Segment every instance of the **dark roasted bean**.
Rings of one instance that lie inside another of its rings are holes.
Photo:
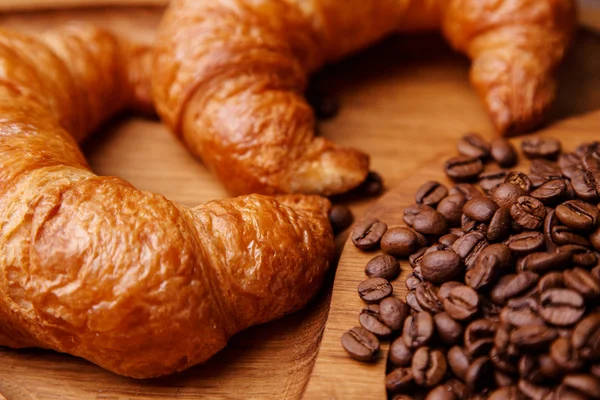
[[[437,333],[439,337],[445,344],[452,345],[457,344],[461,340],[463,333],[463,329],[462,325],[452,318],[451,318],[449,314],[445,312],[441,312],[434,316],[434,321]]]
[[[559,175],[561,173],[559,167],[555,162],[540,158],[532,160],[530,167],[530,173],[538,176]]]
[[[351,238],[356,247],[362,250],[369,250],[378,246],[382,237],[387,230],[387,225],[375,218],[367,218],[356,225],[352,231]]]
[[[545,326],[539,325],[526,325],[516,329],[511,333],[510,338],[511,343],[520,349],[527,351],[538,351],[546,349],[557,337],[557,332]]]
[[[483,234],[476,232],[467,234],[455,241],[452,247],[453,251],[455,252],[463,259],[468,270],[473,268],[480,253],[489,244]]]
[[[518,159],[517,153],[515,148],[507,139],[501,138],[495,138],[491,143],[490,154],[492,158],[496,163],[502,167],[508,168],[513,166],[517,163]]]
[[[443,305],[444,301],[448,298],[450,292],[454,287],[463,286],[464,284],[460,282],[456,281],[449,281],[444,283],[440,286],[440,287],[438,291],[438,298]]]
[[[560,141],[550,138],[533,137],[524,140],[521,145],[522,151],[527,158],[533,159],[538,158],[555,159],[560,153],[562,149]]]
[[[359,316],[359,322],[361,326],[370,332],[379,337],[387,337],[392,334],[392,329],[389,327],[381,320],[379,306],[374,304],[366,306],[360,313]]]
[[[581,158],[581,167],[586,170],[593,171],[600,171],[600,156],[596,153],[590,153]]]
[[[424,346],[417,349],[413,356],[411,368],[414,379],[418,385],[426,387],[432,387],[438,385],[446,375],[447,369],[447,363],[445,355],[442,351]]]
[[[600,171],[578,170],[572,175],[571,182],[575,191],[580,198],[585,201],[596,202],[600,201]]]
[[[448,195],[448,190],[445,186],[438,182],[434,181],[429,181],[422,185],[417,191],[415,197],[416,203],[425,205],[434,206],[440,202],[444,198]]]
[[[425,345],[430,342],[434,334],[434,326],[433,317],[428,312],[422,311],[406,318],[403,329],[402,337],[408,348],[415,349]]]
[[[567,251],[562,251],[564,252],[549,253],[542,252],[532,253],[519,260],[517,267],[519,271],[530,271],[540,273],[551,271],[564,268],[572,259],[572,255]]]
[[[544,204],[555,204],[559,202],[565,198],[567,189],[566,182],[562,179],[553,179],[545,183],[530,193],[530,196],[540,201]]]
[[[570,200],[556,207],[556,215],[563,224],[572,229],[587,232],[593,231],[598,226],[598,222],[600,219],[600,212],[597,207],[585,202],[578,200]]]
[[[387,230],[380,240],[380,244],[381,248],[384,253],[397,258],[403,257],[407,257],[419,250],[422,247],[427,245],[427,239],[421,234],[412,229],[404,227],[395,227]]]
[[[383,192],[384,188],[383,178],[378,173],[373,171],[369,171],[366,178],[353,192],[360,196],[369,197],[379,196]]]
[[[419,266],[428,248],[424,247],[423,247],[414,253],[409,256],[409,263],[413,269],[418,266]]]
[[[578,292],[568,289],[550,289],[540,294],[540,316],[549,323],[559,326],[568,326],[577,322],[583,315],[585,311],[585,302],[583,298]]]
[[[391,284],[386,280],[382,278],[369,278],[359,284],[358,289],[358,293],[362,300],[368,303],[378,303],[384,298],[392,294],[393,289]]]
[[[495,171],[482,172],[479,176],[479,184],[482,189],[485,193],[488,193],[496,187],[504,182],[505,177],[506,179],[507,171],[505,170],[499,170]]]
[[[553,243],[558,246],[573,245],[588,247],[590,246],[590,242],[584,237],[573,232],[572,230],[565,226],[554,226],[550,232],[550,237]]]
[[[454,234],[450,233],[439,238],[438,242],[445,247],[446,250],[451,249],[452,244],[460,237]]]
[[[448,222],[452,226],[456,226],[460,225],[460,219],[462,215],[463,206],[464,206],[466,202],[466,198],[463,194],[457,193],[448,196],[443,199],[438,205],[437,210]]]
[[[405,367],[409,366],[412,360],[413,352],[412,350],[408,348],[401,337],[400,337],[395,340],[391,343],[389,350],[388,357],[391,363],[397,367]]]
[[[400,270],[400,265],[398,261],[393,257],[389,255],[378,255],[369,261],[365,267],[365,272],[367,276],[371,278],[375,277],[379,277],[390,281],[394,280],[399,274]]]
[[[457,377],[463,381],[465,381],[468,369],[470,365],[470,358],[467,352],[464,348],[457,346],[453,346],[448,352],[447,359],[449,366],[452,371]]]
[[[596,254],[587,248],[582,246],[572,245],[566,245],[558,248],[557,251],[560,252],[568,253],[572,256],[572,260],[575,265],[583,266],[588,268],[596,265],[598,261]]]
[[[516,203],[511,207],[510,212],[513,219],[522,227],[529,230],[537,230],[541,229],[546,215],[546,210],[543,204],[538,200],[528,196],[523,196],[518,198]]]
[[[334,232],[338,233],[343,231],[351,225],[354,219],[351,210],[347,206],[341,205],[334,205],[331,209],[329,213],[329,219],[332,226]]]
[[[559,156],[558,161],[558,165],[561,171],[562,175],[569,179],[573,176],[574,172],[579,168],[581,160],[575,153],[564,153]]]
[[[465,285],[452,288],[449,293],[443,304],[445,309],[451,317],[457,320],[467,320],[473,317],[478,312],[479,304],[479,296],[475,290]]]
[[[520,187],[524,192],[529,193],[533,189],[533,185],[529,177],[525,174],[521,172],[510,172],[505,179],[505,183],[512,184]]]
[[[414,219],[414,217],[418,214],[423,211],[431,211],[435,210],[431,207],[427,205],[418,204],[414,204],[405,208],[404,213],[403,220],[407,225],[412,227]]]
[[[423,210],[414,216],[412,227],[414,230],[424,235],[440,236],[448,233],[449,228],[448,223],[444,217],[438,212],[434,210]]]
[[[348,354],[353,358],[360,361],[372,361],[377,354],[380,346],[377,337],[362,327],[354,327],[342,335],[341,341],[342,345]]]
[[[465,330],[464,337],[464,347],[472,358],[487,354],[488,354],[494,345],[494,338],[498,325],[496,322],[486,319],[479,319],[470,323]]]
[[[533,231],[528,231],[512,236],[505,242],[511,251],[520,256],[523,256],[543,249],[545,243],[544,240],[544,236],[541,232]]]
[[[388,390],[393,393],[407,391],[413,383],[413,377],[412,373],[411,368],[399,368],[389,373],[385,378],[385,385]]]
[[[560,337],[554,341],[550,347],[550,355],[552,359],[562,371],[569,372],[575,371],[583,365],[583,361],[579,357],[576,350],[569,339]]]
[[[395,297],[390,296],[382,300],[379,305],[379,315],[383,323],[384,323],[394,331],[398,331],[403,327],[405,319],[410,315],[410,308],[405,302]]]
[[[421,262],[422,273],[424,278],[434,283],[440,284],[453,279],[457,277],[464,272],[464,265],[460,256],[453,251],[445,250],[441,251],[436,251],[424,256]]]
[[[515,302],[513,298],[503,309],[500,314],[500,320],[502,324],[506,324],[518,327],[529,325],[545,325],[545,321],[539,315],[536,309],[537,307],[535,301],[531,302]]]
[[[480,159],[466,156],[458,156],[448,160],[445,165],[445,171],[448,177],[456,181],[471,181],[476,179],[483,170],[483,164]]]
[[[463,212],[467,217],[479,222],[489,222],[498,208],[495,202],[489,198],[481,196],[470,200],[465,204],[463,208]]]
[[[458,141],[457,148],[460,154],[464,156],[483,159],[489,156],[490,150],[490,144],[478,134],[471,133],[465,135]]]
[[[511,228],[511,219],[510,212],[508,208],[499,208],[495,213],[490,222],[488,228],[486,236],[489,242],[499,242],[503,240],[509,236]]]
[[[418,302],[422,309],[433,314],[435,314],[443,311],[443,305],[439,300],[437,294],[437,288],[428,282],[423,282],[418,285],[415,291],[415,295]]]

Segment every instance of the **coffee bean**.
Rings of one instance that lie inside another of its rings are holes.
[[[507,140],[503,138],[497,138],[491,141],[491,145],[490,154],[493,160],[499,165],[506,168],[513,167],[517,163],[518,159],[517,153],[515,147]]]
[[[467,372],[470,364],[470,358],[468,354],[465,349],[459,346],[453,346],[448,352],[447,358],[448,364],[451,370],[457,377],[463,381],[465,381]]]
[[[448,177],[456,181],[462,182],[475,180],[483,170],[483,162],[478,158],[466,156],[458,156],[448,160],[445,164],[445,172]]]
[[[556,215],[563,224],[572,229],[587,232],[593,231],[598,226],[598,222],[600,219],[600,212],[597,207],[579,200],[570,200],[556,207]]]
[[[596,361],[600,360],[600,314],[592,314],[583,319],[576,325],[571,338],[573,347],[579,354],[584,359]]]
[[[538,360],[540,372],[547,378],[555,379],[561,376],[562,372],[560,368],[548,353],[540,355]]]
[[[404,367],[409,366],[412,360],[413,351],[406,346],[402,338],[400,337],[394,340],[390,346],[388,356],[389,361],[396,367]]]
[[[432,387],[438,385],[446,375],[447,369],[447,361],[442,351],[424,346],[417,349],[413,356],[411,369],[413,374],[414,380],[418,385],[426,387]]]
[[[494,379],[497,386],[501,388],[512,387],[517,390],[515,386],[517,382],[515,378],[508,374],[498,369],[494,373]],[[504,399],[504,397],[498,397],[497,391],[493,391],[490,395],[489,399]],[[508,397],[508,399],[512,399],[512,397]],[[496,390],[501,390],[500,388]],[[503,391],[499,393],[504,393]]]
[[[378,255],[372,259],[368,262],[365,268],[365,273],[369,278],[377,277],[385,279],[389,281],[393,280],[399,275],[400,269],[400,265],[398,261],[393,257],[389,255]]]
[[[382,322],[395,331],[399,330],[403,327],[405,319],[407,318],[410,313],[410,308],[405,302],[395,297],[390,296],[382,300],[379,305],[379,314]]]
[[[434,181],[429,181],[422,185],[417,191],[415,197],[417,204],[422,204],[426,205],[433,206],[437,204],[448,195],[448,190],[445,186],[438,182]]]
[[[331,209],[329,213],[329,219],[333,229],[334,233],[338,233],[343,231],[351,225],[354,219],[352,213],[348,207],[343,205],[334,205]]]
[[[575,154],[580,157],[582,157],[588,154],[593,153],[598,153],[599,146],[599,142],[595,141],[590,143],[588,142],[583,143],[576,148]]]
[[[535,384],[544,384],[545,380],[545,376],[541,372],[539,365],[539,359],[535,356],[531,354],[525,354],[521,356],[518,362],[518,371],[521,378]]]
[[[565,226],[554,226],[550,232],[550,238],[554,245],[558,246],[573,245],[588,247],[592,244],[584,237],[573,232],[572,230]]]
[[[384,188],[383,178],[378,173],[373,171],[369,171],[366,178],[353,192],[360,196],[365,197],[372,197],[379,196],[383,192]]]
[[[508,172],[505,170],[499,170],[495,171],[482,172],[479,176],[479,184],[482,189],[485,193],[488,193],[496,187],[501,184],[503,184],[505,179]]]
[[[600,170],[600,155],[599,155],[595,153],[591,153],[593,154],[588,154],[581,158],[581,165],[583,169],[594,172]]]
[[[584,374],[571,374],[564,377],[563,381],[563,385],[576,391],[581,393],[590,398],[596,399],[600,399],[600,380],[590,375]]]
[[[488,400],[521,400],[522,396],[517,387],[513,386],[505,386],[507,387],[502,387],[494,391],[489,395]]]
[[[460,219],[462,215],[462,211],[464,206],[467,201],[465,195],[457,193],[448,196],[441,200],[437,207],[437,211],[445,218],[450,226],[456,226],[460,224]]]
[[[585,311],[585,303],[583,297],[575,291],[568,289],[551,289],[544,292],[540,295],[540,316],[549,323],[560,326],[567,326],[576,323],[583,315]]]
[[[452,245],[452,244],[460,237],[454,234],[450,233],[439,238],[438,241],[440,244],[444,246],[444,250],[450,250]]]
[[[431,390],[425,398],[425,400],[458,400],[458,396],[454,393],[450,389],[443,385],[440,385]]]
[[[569,339],[560,337],[554,341],[550,347],[550,355],[552,359],[559,367],[562,371],[571,372],[580,368],[583,364],[582,360],[579,357],[576,350]]]
[[[449,314],[445,312],[440,312],[434,316],[434,321],[437,333],[439,337],[445,344],[452,345],[457,344],[461,340],[463,332],[463,328],[461,324],[451,318]]]
[[[581,268],[575,268],[563,271],[564,281],[567,287],[576,291],[582,295],[585,299],[594,299],[600,296],[600,281],[588,271]]]
[[[449,228],[448,223],[444,217],[438,212],[434,210],[429,211],[427,210],[422,210],[415,215],[414,217],[412,226],[414,230],[424,235],[440,236],[448,233]]]
[[[494,344],[494,338],[498,325],[496,322],[486,319],[479,319],[470,323],[467,327],[464,334],[464,346],[470,356],[474,358],[489,353]]]
[[[413,383],[413,377],[411,368],[399,368],[389,373],[385,378],[385,385],[388,390],[393,393],[407,391]]]
[[[526,325],[516,329],[511,333],[510,340],[516,347],[525,351],[541,351],[548,348],[549,345],[555,340],[558,335],[555,331],[545,326],[537,325]]]
[[[562,177],[557,175],[549,176],[541,176],[533,174],[529,174],[528,176],[532,184],[532,189],[535,189],[541,186],[545,183],[552,179],[559,179]]]
[[[587,267],[592,267],[596,265],[598,261],[596,254],[587,248],[582,246],[572,245],[566,245],[558,248],[557,252],[567,253],[571,255],[573,263],[576,265]]]
[[[434,335],[434,326],[433,317],[428,312],[422,311],[406,318],[403,329],[402,337],[407,347],[414,349],[428,344]]]
[[[428,282],[423,282],[418,285],[415,291],[415,295],[418,302],[422,309],[433,314],[443,311],[443,305],[439,300],[437,296],[437,288]]]
[[[342,345],[348,354],[353,358],[359,361],[372,361],[378,352],[380,347],[379,341],[375,335],[361,327],[354,327],[342,335],[341,341]]]
[[[406,295],[406,302],[409,307],[416,312],[420,312],[423,311],[423,310],[417,301],[415,294],[415,293],[412,292]]]
[[[417,277],[414,273],[410,273],[406,278],[405,282],[405,286],[406,286],[408,290],[416,290],[416,286],[423,280],[418,276]]]
[[[538,400],[544,400],[551,395],[551,389],[545,386],[536,385],[524,379],[520,379],[517,386],[522,395],[524,395],[527,399]]]
[[[465,377],[465,382],[471,391],[480,391],[490,386],[494,378],[494,366],[488,356],[483,356],[476,359],[470,364]]]
[[[358,292],[361,299],[367,303],[377,303],[386,297],[392,294],[393,289],[391,284],[385,279],[381,278],[369,278],[359,284],[358,288]]]
[[[510,212],[512,217],[516,223],[525,229],[532,230],[537,230],[541,229],[546,215],[546,210],[543,204],[538,200],[528,196],[523,196],[518,198],[516,203],[511,207]]]
[[[359,322],[361,326],[370,332],[379,337],[383,338],[387,337],[392,334],[392,329],[383,322],[380,317],[380,310],[378,305],[369,305],[360,311],[359,318]]]
[[[561,171],[557,164],[555,162],[540,158],[532,160],[530,167],[531,174],[539,176],[560,175]]]
[[[537,311],[537,307],[533,304],[525,302],[519,302],[509,301],[507,305],[502,310],[500,314],[500,322],[503,324],[519,327],[529,325],[545,325],[545,321],[539,315]]]
[[[495,244],[487,247],[481,252],[477,260],[475,267],[467,272],[465,276],[465,283],[476,290],[481,290],[493,284],[499,276],[504,274],[512,267],[512,254],[507,246],[500,244]]]
[[[489,244],[483,235],[478,232],[473,232],[463,236],[453,243],[452,247],[453,251],[463,259],[468,270],[473,268],[480,253]]]
[[[490,152],[490,144],[478,134],[471,133],[465,135],[459,140],[457,145],[458,151],[461,155],[474,158],[478,158],[482,159],[487,158]]]
[[[451,289],[447,299],[444,301],[443,305],[445,309],[452,318],[461,321],[470,319],[477,313],[479,305],[479,297],[476,291],[465,285],[458,286]]]
[[[546,290],[558,288],[565,288],[566,286],[564,279],[564,274],[561,272],[551,272],[545,274],[539,281],[537,287],[538,292],[541,293],[545,292]]]
[[[356,247],[362,250],[369,250],[378,246],[382,237],[387,230],[387,225],[375,218],[367,218],[356,225],[351,234],[352,241]]]
[[[476,221],[481,222],[489,222],[492,218],[498,207],[494,201],[487,197],[482,196],[470,200],[464,205],[463,209],[463,213],[468,217]]]
[[[418,204],[414,204],[405,208],[404,213],[403,220],[408,226],[412,227],[414,219],[414,217],[418,214],[423,211],[433,211],[435,210],[431,207],[427,205]]]
[[[544,236],[541,232],[533,231],[525,231],[525,232],[518,234],[512,236],[505,242],[511,251],[520,256],[522,256],[536,252],[542,250],[545,244],[544,240]]]
[[[523,140],[521,147],[524,154],[527,158],[533,159],[538,158],[555,159],[560,154],[562,147],[561,142],[555,139],[547,138],[534,137]]]
[[[511,219],[510,212],[508,208],[499,208],[495,213],[490,222],[488,228],[486,236],[489,242],[499,242],[503,240],[509,236],[511,228]]]
[[[423,277],[427,280],[431,282],[440,284],[458,277],[464,270],[464,266],[461,257],[452,251],[443,250],[445,251],[436,251],[424,256],[421,262]]]
[[[569,179],[571,179],[576,170],[579,169],[580,164],[581,160],[575,153],[564,153],[559,156],[558,161],[558,165],[561,171],[562,175]]]
[[[413,269],[418,266],[420,266],[420,264],[428,248],[424,247],[421,248],[414,253],[410,255],[408,259],[410,264]]]
[[[597,203],[600,199],[600,171],[578,170],[572,175],[571,182],[575,191],[579,197],[583,200]]]
[[[440,287],[438,291],[438,298],[443,305],[444,301],[448,298],[450,292],[454,287],[463,286],[463,283],[456,281],[450,281],[443,283]]]
[[[509,184],[513,184],[521,188],[524,192],[529,193],[533,189],[533,185],[529,177],[525,174],[521,172],[512,172],[507,175],[505,179],[505,183]]]
[[[465,197],[467,201],[475,197],[484,195],[473,185],[468,183],[459,183],[452,187],[449,191],[449,195],[461,194]]]
[[[395,227],[387,230],[381,239],[380,244],[381,248],[384,253],[397,258],[407,257],[415,252],[420,248],[427,244],[427,240],[424,236],[410,228],[402,227]]]
[[[544,204],[548,205],[555,204],[560,201],[564,199],[566,194],[567,188],[565,181],[562,179],[553,179],[545,183],[530,193],[530,196],[538,200]]]
[[[564,268],[572,259],[572,255],[566,251],[561,252],[551,253],[540,252],[532,253],[519,260],[518,265],[519,271],[530,271],[540,273],[551,271]]]

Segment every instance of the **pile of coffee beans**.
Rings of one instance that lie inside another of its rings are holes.
[[[491,161],[504,168],[514,166],[518,162],[517,152],[510,142],[499,138],[488,144],[481,136],[470,134],[462,138],[458,145],[460,155],[447,161],[444,172],[458,184],[449,189],[439,182],[427,182],[416,192],[415,205],[405,208],[404,219],[407,227],[388,227],[384,222],[374,219],[363,221],[354,227],[350,237],[360,250],[382,250],[365,267],[367,279],[358,286],[358,293],[365,305],[358,318],[360,325],[342,335],[342,344],[351,357],[363,361],[375,361],[382,340],[390,340],[385,386],[393,400],[512,399],[556,400],[561,399],[600,399],[600,165],[600,142],[582,144],[573,153],[565,153],[559,140],[535,137],[522,141],[522,153],[532,161],[530,174],[499,169],[485,172],[484,165]],[[407,259],[412,269],[405,282],[410,291],[405,301],[393,296],[391,282],[400,275],[399,259]]]

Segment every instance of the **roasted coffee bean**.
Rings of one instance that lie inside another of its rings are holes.
[[[584,359],[597,361],[600,360],[600,314],[596,313],[590,315],[583,319],[576,325],[571,338],[573,347],[579,354]]]
[[[581,160],[575,153],[564,153],[559,156],[558,161],[558,165],[561,171],[562,175],[569,179],[571,179],[576,170],[579,169]]]
[[[560,153],[562,149],[561,142],[555,139],[547,138],[534,137],[523,140],[521,147],[524,154],[527,158],[533,159],[538,158],[555,159]]]
[[[486,319],[479,319],[470,323],[465,330],[464,337],[464,346],[469,355],[473,358],[483,355],[488,354],[494,345],[494,338],[498,325],[496,322]]]
[[[438,241],[441,245],[443,245],[445,250],[451,249],[452,244],[460,237],[454,234],[450,233],[439,238]]]
[[[408,390],[413,383],[413,377],[411,368],[399,368],[389,373],[385,378],[385,385],[388,390],[393,393],[398,392],[402,392]]]
[[[490,198],[481,196],[470,200],[465,204],[463,208],[463,212],[467,217],[479,222],[488,222],[491,220],[498,208],[495,202]]]
[[[585,299],[594,299],[600,296],[600,281],[587,270],[580,268],[575,268],[563,271],[564,281],[567,287],[576,291],[582,295]]]
[[[401,337],[394,340],[390,346],[388,356],[389,361],[396,367],[405,367],[409,366],[412,360],[413,352],[412,350],[408,348]]]
[[[494,373],[494,380],[497,386],[501,388],[513,387],[517,390],[515,386],[517,382],[515,378],[508,374],[498,369]],[[492,399],[494,400],[499,399],[514,399],[511,397],[498,397],[497,391],[494,391],[487,400]],[[505,393],[504,391],[499,393]],[[500,390],[502,389],[497,389]]]
[[[369,250],[378,246],[382,237],[387,230],[387,225],[375,218],[368,218],[358,223],[354,228],[351,234],[351,239],[356,247],[362,250]]]
[[[509,236],[511,228],[511,219],[510,212],[508,208],[499,208],[495,213],[490,222],[488,228],[486,236],[489,242],[499,242],[505,239]]]
[[[572,200],[577,198],[577,193],[576,193],[570,180],[565,180],[565,182],[567,189],[565,195],[565,200]]]
[[[467,389],[465,384],[459,380],[454,378],[447,380],[446,382],[442,384],[446,389],[455,394],[460,398],[464,398],[467,394]]]
[[[591,171],[599,171],[600,169],[600,155],[599,155],[595,153],[591,153],[593,154],[588,154],[581,158],[581,165],[583,169]]]
[[[460,225],[463,207],[467,201],[466,197],[463,194],[457,193],[448,196],[441,200],[437,207],[437,211],[445,218],[450,226],[456,226]]]
[[[552,179],[558,179],[562,177],[560,176],[541,176],[533,174],[529,174],[528,176],[532,184],[532,189],[535,189],[541,186],[545,183]]]
[[[544,292],[540,295],[540,308],[539,312],[541,317],[549,323],[559,326],[566,326],[574,324],[581,319],[585,311],[585,302],[583,298],[578,292],[568,289],[551,289]]]
[[[491,385],[494,379],[494,366],[489,357],[483,356],[476,359],[470,364],[465,377],[465,382],[468,388],[472,391],[478,392],[483,390]]]
[[[462,182],[475,180],[483,170],[483,162],[478,158],[466,156],[458,156],[450,159],[446,162],[444,167],[446,175],[453,180]]]
[[[545,325],[545,321],[539,315],[536,308],[534,299],[534,304],[523,302],[522,303],[509,301],[509,304],[503,308],[500,314],[500,322],[503,324],[519,327],[530,325]]]
[[[466,350],[459,346],[454,346],[448,351],[447,358],[448,364],[453,373],[460,379],[465,382],[468,369],[471,363],[470,358]]]
[[[522,396],[517,387],[513,386],[506,386],[495,390],[489,396],[486,400],[522,400]]]
[[[533,189],[533,185],[529,177],[525,174],[521,172],[510,172],[505,179],[505,183],[509,184],[513,184],[521,188],[524,192],[529,193]]]
[[[511,183],[504,183],[494,188],[491,192],[491,198],[498,206],[508,208],[512,207],[517,201],[519,197],[527,196],[527,192],[521,188],[521,187]]]
[[[519,260],[517,267],[519,271],[530,271],[538,273],[542,273],[559,269],[563,269],[573,258],[571,254],[567,251],[552,253],[538,252],[530,254]]]
[[[561,252],[570,254],[572,258],[573,264],[586,267],[592,267],[596,265],[598,261],[596,254],[587,248],[582,246],[572,245],[566,245],[558,248],[556,252]]]
[[[437,296],[437,288],[430,283],[426,281],[418,285],[415,291],[415,295],[418,302],[422,309],[433,314],[435,314],[443,311],[443,305],[439,300]]]
[[[384,188],[384,184],[383,179],[378,173],[373,171],[369,171],[366,178],[353,192],[360,196],[369,197],[379,196],[383,192]]]
[[[444,217],[438,212],[434,210],[429,211],[427,210],[422,210],[415,215],[414,217],[412,226],[414,230],[424,235],[440,236],[448,233],[449,228],[448,223]]]
[[[563,224],[572,229],[585,232],[593,231],[598,225],[598,221],[600,220],[600,212],[597,207],[585,202],[578,200],[570,200],[556,207],[556,215]]]
[[[506,168],[513,167],[517,163],[518,159],[517,153],[515,148],[507,139],[501,138],[495,138],[491,143],[490,154],[493,160],[499,165]]]
[[[420,266],[420,264],[428,248],[424,247],[423,247],[416,252],[410,255],[408,259],[410,264],[413,269],[418,266]]]
[[[580,246],[589,247],[591,243],[584,237],[575,233],[569,228],[565,226],[553,226],[550,231],[550,238],[555,246],[576,245]]]
[[[433,317],[428,312],[422,311],[411,316],[407,317],[404,324],[402,337],[407,347],[414,349],[428,344],[434,335],[434,326]]]
[[[447,369],[447,363],[445,355],[442,351],[424,346],[417,349],[413,356],[411,369],[415,381],[418,385],[426,387],[432,387],[438,385],[446,375]]]
[[[479,306],[479,296],[475,290],[465,285],[452,288],[449,293],[443,304],[444,308],[452,318],[461,321],[470,319],[477,313]]]
[[[539,176],[560,175],[561,172],[559,167],[555,162],[540,158],[532,160],[530,167],[530,173]]]
[[[421,234],[409,228],[403,227],[395,227],[387,230],[381,239],[380,244],[381,248],[384,253],[397,258],[407,257],[414,253],[427,244],[427,239]]]
[[[412,292],[406,295],[406,302],[409,307],[416,312],[420,312],[423,311],[416,298],[415,293]]]
[[[389,255],[379,255],[370,260],[367,264],[365,268],[365,273],[369,278],[377,277],[385,279],[389,281],[393,280],[399,275],[400,269],[400,265],[398,261],[393,257]]]
[[[451,318],[449,314],[445,312],[441,312],[434,316],[434,321],[437,333],[439,337],[444,343],[448,345],[452,345],[457,344],[461,340],[463,333],[463,328],[461,324]]]
[[[440,284],[456,278],[464,272],[464,265],[462,259],[454,251],[446,250],[432,252],[424,256],[421,262],[422,273],[425,280],[438,284]]]
[[[583,200],[591,202],[596,202],[600,201],[600,171],[578,170],[572,175],[571,182],[575,191],[579,197]]]
[[[461,217],[461,227],[465,233],[479,232],[483,234],[487,233],[487,228],[484,223],[481,223],[470,218],[463,214]]]
[[[460,282],[456,281],[449,281],[444,283],[440,286],[440,287],[438,291],[438,298],[443,305],[444,301],[448,298],[450,292],[454,287],[463,286],[464,284]]]
[[[526,399],[537,400],[545,400],[551,393],[551,389],[548,387],[534,384],[524,379],[520,379],[517,386],[522,395],[524,395]]]
[[[586,155],[594,152],[598,153],[599,149],[599,142],[596,141],[591,143],[587,142],[583,143],[576,148],[575,153],[577,156],[582,157]]]
[[[516,347],[525,351],[540,351],[548,348],[551,343],[558,337],[557,332],[545,326],[537,325],[526,325],[516,329],[511,333],[510,338],[511,343],[516,346]]]
[[[505,170],[499,170],[495,171],[482,172],[479,176],[479,184],[482,189],[485,193],[488,193],[496,187],[501,184],[503,184],[505,178],[508,172]]]
[[[441,385],[436,387],[429,392],[425,398],[425,400],[459,400],[457,394],[453,393],[451,389],[443,385]]]
[[[406,286],[408,290],[415,290],[417,285],[421,282],[422,282],[422,279],[418,276],[411,272],[407,277],[405,281],[405,286]]]
[[[359,284],[358,289],[358,293],[362,300],[369,304],[373,303],[377,303],[386,297],[392,294],[393,288],[391,284],[385,279],[381,278],[369,278]]]
[[[393,330],[396,331],[400,330],[403,326],[405,320],[410,314],[410,307],[403,301],[395,297],[391,296],[382,300],[379,305],[379,314],[382,321],[384,323]]]
[[[471,133],[465,135],[459,140],[457,145],[458,151],[461,155],[474,158],[478,158],[483,159],[489,156],[490,150],[490,144],[478,134]]]
[[[379,341],[376,336],[362,327],[354,327],[342,335],[341,341],[342,345],[348,354],[353,358],[359,361],[372,361],[378,353],[380,346]]]
[[[551,272],[544,275],[539,281],[537,287],[538,292],[541,293],[545,292],[546,290],[558,288],[565,288],[566,286],[564,280],[564,276],[562,272],[554,271],[556,272]]]
[[[343,231],[351,225],[354,219],[352,213],[348,207],[343,205],[334,205],[331,209],[329,213],[329,219],[333,229],[334,233],[338,233]]]
[[[421,212],[426,211],[433,211],[435,210],[431,207],[427,205],[419,204],[415,204],[405,208],[403,217],[403,221],[409,226],[412,227],[414,219],[415,216]]]
[[[539,367],[539,361],[537,357],[533,355],[529,354],[525,354],[518,360],[518,368],[519,374],[521,378],[526,380],[535,384],[544,384],[545,378],[541,371]]]
[[[504,276],[494,287],[490,292],[490,296],[493,301],[498,304],[502,304],[509,300],[525,293],[535,286],[539,278],[539,275],[533,272],[525,271],[518,274],[512,274]]]
[[[449,191],[449,195],[461,194],[465,197],[467,201],[475,197],[484,195],[473,185],[468,183],[459,183],[452,187]]]
[[[359,315],[359,322],[361,326],[370,332],[379,337],[387,337],[392,334],[392,329],[385,324],[381,319],[379,306],[372,304],[373,305],[368,305],[362,310]]]
[[[455,241],[452,247],[453,251],[455,252],[463,259],[468,270],[473,268],[480,253],[489,244],[483,234],[476,232],[467,234]]]
[[[543,354],[539,356],[538,360],[540,372],[547,378],[551,378],[554,379],[559,377],[563,374],[560,368],[552,358],[549,354]]]
[[[429,181],[422,185],[417,191],[415,197],[416,203],[425,205],[434,206],[440,202],[444,198],[448,195],[448,189],[442,184],[438,182],[434,181]]]
[[[475,267],[467,272],[465,276],[465,283],[475,289],[480,290],[494,284],[498,277],[505,274],[512,266],[512,253],[506,245],[502,244],[494,244],[483,249],[478,257]]]
[[[566,182],[562,179],[553,179],[543,184],[539,187],[530,193],[530,196],[538,200],[544,204],[548,205],[555,204],[559,202],[565,198],[567,190]]]
[[[546,247],[547,252],[553,252],[557,250],[557,245],[554,241],[552,237],[552,232],[556,227],[561,226],[557,216],[556,215],[555,210],[547,211],[547,215],[544,221],[544,224],[542,229],[544,236]]]
[[[543,204],[538,200],[528,196],[523,196],[518,198],[516,203],[511,207],[510,212],[512,217],[516,223],[525,229],[532,230],[537,230],[541,229],[546,215],[546,210]]]
[[[506,244],[510,250],[519,256],[525,256],[525,255],[540,251],[545,246],[544,236],[541,232],[533,231],[526,231],[519,234],[514,235],[507,239]]]
[[[559,337],[550,345],[550,355],[552,359],[562,371],[569,372],[575,371],[583,366],[583,361],[578,355],[577,351],[574,347],[569,339],[561,337]]]
[[[600,380],[599,380],[591,375],[585,374],[571,374],[564,377],[562,383],[565,386],[583,394],[588,397],[594,399],[600,399]]]

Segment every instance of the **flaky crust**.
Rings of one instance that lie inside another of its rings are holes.
[[[167,375],[204,361],[219,351],[233,334],[252,325],[271,320],[302,307],[318,289],[335,247],[328,218],[329,201],[320,197],[292,195],[275,198],[257,195],[210,202],[192,209],[170,202],[161,195],[140,191],[120,178],[95,176],[89,169],[76,144],[107,117],[127,108],[149,109],[147,80],[143,70],[149,60],[142,49],[127,44],[98,29],[80,26],[63,28],[36,39],[3,31],[0,36],[0,250],[0,345],[16,348],[39,346],[79,356],[119,374],[139,378]]]
[[[314,0],[174,0],[166,12],[159,31],[153,74],[153,92],[159,114],[175,133],[219,178],[231,193],[318,193],[329,195],[344,192],[358,185],[367,175],[368,157],[360,152],[339,146],[314,135],[315,116],[303,97],[308,75],[326,63],[338,60],[369,45],[392,33],[441,28],[453,47],[473,58],[471,79],[484,101],[499,132],[509,134],[527,131],[539,125],[555,96],[554,69],[562,58],[575,26],[574,0]]]

